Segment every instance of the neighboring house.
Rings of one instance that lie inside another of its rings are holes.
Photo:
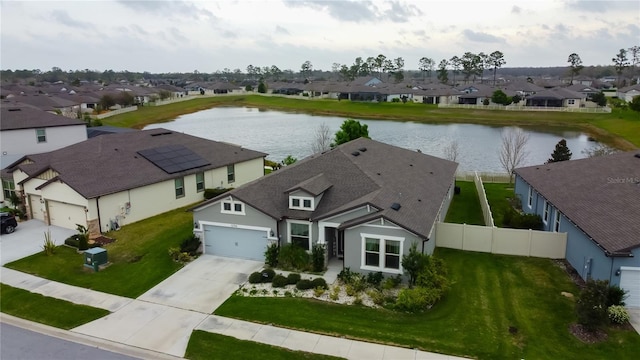
[[[566,87],[566,89],[574,91],[583,95],[584,95],[585,99],[587,100],[591,100],[594,94],[600,93],[600,90],[594,87],[585,85],[578,83],[580,84],[576,84],[572,85]]]
[[[640,84],[635,84],[637,85],[634,85],[622,88],[617,91],[617,97],[627,102],[631,102],[635,96],[640,96]]]
[[[207,201],[193,208],[195,231],[203,240],[205,253],[264,261],[265,248],[272,242],[280,246],[294,244],[310,251],[316,243],[325,246],[327,260],[334,258],[343,259],[343,266],[362,273],[381,271],[388,274],[404,274],[400,258],[408,253],[411,245],[416,242],[419,251],[431,254],[435,246],[434,230],[436,222],[443,221],[453,194],[457,163],[363,138],[359,138],[323,153],[316,154],[274,172],[256,181]]]
[[[83,121],[53,114],[28,105],[3,100],[0,107],[0,170],[4,168],[29,153],[40,153],[55,150],[87,139],[86,125]],[[15,190],[15,185],[11,176],[2,173],[2,186],[3,190],[0,201],[8,199]]]
[[[462,92],[458,97],[458,104],[475,105],[483,105],[485,98],[490,100],[492,96],[495,89],[489,86],[481,84],[475,84],[457,89]]]
[[[130,128],[126,128],[109,126],[96,126],[92,127],[87,127],[87,138],[91,138],[104,135],[127,132],[138,131],[138,130]]]
[[[541,107],[568,107],[573,108],[584,107],[586,100],[586,95],[564,88],[555,88],[551,89],[547,89],[536,93],[526,98],[526,106]]]
[[[12,174],[17,190],[22,194],[30,217],[42,220],[49,224],[74,229],[78,223],[89,227],[92,235],[203,200],[204,188],[236,187],[263,176],[263,159],[266,154],[237,146],[161,129],[154,129],[102,135],[52,152],[25,156],[6,169]]]
[[[566,259],[583,279],[597,279],[608,280],[611,284],[618,285],[628,291],[627,305],[640,307],[640,150],[606,156],[553,163],[516,169],[515,192],[522,202],[522,207],[525,212],[539,214],[542,218],[546,231],[567,232]]]

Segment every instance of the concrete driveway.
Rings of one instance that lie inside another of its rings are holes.
[[[44,234],[47,230],[51,230],[52,238],[57,245],[63,244],[65,239],[76,233],[76,230],[67,229],[56,226],[48,226],[43,222],[39,220],[31,220],[27,221],[19,222],[14,233],[10,234],[2,234],[0,237],[0,265],[4,266],[7,263],[29,256],[42,250],[44,239]]]
[[[247,280],[250,273],[258,270],[265,265],[261,262],[227,258],[209,255],[203,255],[180,270],[135,300],[110,315],[72,329],[74,332],[138,347],[149,349],[177,356],[183,356],[192,331],[232,294],[239,286]]]
[[[634,308],[627,308],[627,310],[630,316],[630,322],[639,335],[640,335],[640,308],[636,307]]]

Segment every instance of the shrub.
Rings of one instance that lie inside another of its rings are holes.
[[[184,240],[183,241],[180,246],[180,248],[181,252],[185,252],[194,257],[197,253],[201,243],[200,239],[194,234],[192,234]]]
[[[319,288],[328,289],[328,286],[324,278],[320,277],[319,277],[312,279],[312,284],[314,288]]]
[[[77,234],[75,234],[64,240],[65,245],[71,246],[77,248],[79,247],[79,241],[77,237]]]
[[[208,188],[204,190],[204,198],[206,199],[210,199],[222,194],[231,190],[231,188]]]
[[[353,304],[356,305],[362,305],[362,298],[360,296],[356,296],[356,298],[354,300]]]
[[[286,291],[284,294],[284,297],[293,297],[292,293],[290,291]]]
[[[192,260],[191,256],[186,252],[180,252],[178,257],[178,261],[184,263],[188,262]]]
[[[586,285],[579,295],[576,304],[576,311],[579,323],[585,327],[588,331],[594,331],[606,323],[608,317],[606,304],[608,295],[608,281],[604,280],[588,280]]]
[[[348,296],[355,296],[357,293],[352,285],[348,284],[345,287],[345,291]]]
[[[442,292],[438,289],[431,289],[417,286],[413,288],[402,289],[398,294],[395,306],[398,310],[410,312],[419,312],[427,310],[440,299]]]
[[[180,249],[177,247],[173,247],[168,249],[169,256],[175,261],[178,261],[181,253]]]
[[[272,281],[275,276],[275,271],[272,269],[265,269],[261,271],[262,278],[262,282],[267,283],[272,282]]]
[[[375,304],[381,306],[385,303],[385,297],[382,291],[376,290],[377,289],[373,289],[367,292],[367,293],[373,302]]]
[[[358,275],[360,274],[351,271],[349,267],[345,267],[347,268],[343,268],[337,276],[338,279],[344,283],[347,284],[351,282],[353,277]]]
[[[44,237],[43,250],[46,255],[53,255],[55,252],[56,246],[55,241],[51,238],[51,233],[48,229],[48,231],[44,232]]]
[[[623,289],[616,285],[614,285],[609,287],[607,297],[607,306],[609,307],[617,305],[624,306],[625,304],[624,299],[626,298],[626,294],[627,292]]]
[[[380,272],[372,272],[367,274],[366,281],[371,285],[377,287],[379,287],[381,283],[384,278],[384,275]]]
[[[624,306],[620,305],[613,305],[608,307],[607,311],[609,320],[613,323],[618,324],[625,324],[630,320],[630,316]]]
[[[287,277],[286,277],[281,274],[275,275],[272,281],[272,286],[278,288],[282,288],[288,285],[288,281]]]
[[[301,280],[301,275],[297,273],[290,273],[287,277],[287,284],[290,285],[295,285],[297,282]]]
[[[407,255],[403,255],[402,260],[402,265],[404,270],[409,276],[409,285],[411,286],[415,285],[417,278],[418,274],[427,266],[429,259],[429,255],[423,253],[417,250],[417,243],[413,242],[410,247],[409,253]]]
[[[312,255],[311,253],[313,271],[316,272],[320,272],[324,270],[325,262],[325,249],[324,245],[320,244],[317,244],[312,247]]]
[[[543,230],[543,222],[541,217],[537,214],[521,214],[512,209],[508,209],[503,216],[503,226],[518,229],[522,229]]]
[[[260,272],[255,272],[251,273],[248,280],[249,280],[249,283],[254,284],[263,282],[262,281],[262,273]]]
[[[267,248],[265,252],[265,263],[270,266],[275,268],[278,264],[278,259],[279,247],[277,243],[271,243]]]
[[[325,293],[326,289],[321,287],[317,287],[315,288],[314,289],[314,295],[315,297],[319,297],[321,296]]]
[[[280,247],[278,258],[278,263],[280,267],[286,270],[304,270],[308,269],[309,265],[309,255],[306,250],[298,246],[291,244],[289,244],[284,246]]]
[[[296,283],[296,289],[301,290],[306,290],[311,289],[314,287],[312,281],[307,279],[302,279]]]
[[[340,291],[340,287],[339,286],[335,286],[332,290],[331,294],[330,295],[330,299],[334,301],[337,301],[339,298]]]

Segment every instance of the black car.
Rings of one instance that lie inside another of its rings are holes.
[[[2,212],[0,215],[1,221],[1,225],[0,232],[9,234],[14,232],[16,227],[17,227],[17,222],[14,215],[10,214],[11,213]]]

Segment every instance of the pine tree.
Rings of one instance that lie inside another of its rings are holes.
[[[551,158],[547,160],[547,163],[550,163],[570,160],[572,155],[571,151],[568,147],[565,139],[561,139],[556,145],[554,150],[551,155]]]

